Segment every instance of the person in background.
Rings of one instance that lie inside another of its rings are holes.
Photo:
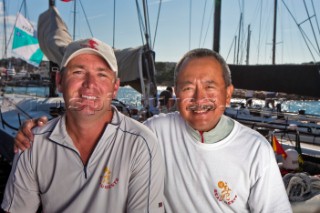
[[[268,108],[275,109],[275,99],[277,95],[277,93],[275,92],[268,91],[266,92],[265,93],[265,107]]]
[[[168,91],[173,95],[173,88],[171,86],[167,86],[166,89]]]
[[[173,95],[173,91],[172,87],[169,86],[165,89],[167,90],[162,91],[159,96],[159,100],[160,104],[159,108],[160,112],[164,113],[168,113],[169,112],[174,111],[174,109],[175,101]]]
[[[252,107],[253,100],[251,99],[253,99],[254,91],[252,90],[246,90],[245,95],[246,103],[246,107]]]
[[[164,167],[158,143],[154,134],[144,125],[118,112],[116,108],[111,106],[112,98],[115,98],[119,87],[119,79],[117,79],[117,63],[112,47],[94,38],[75,41],[68,45],[61,63],[61,72],[57,74],[56,82],[58,90],[63,94],[66,110],[64,115],[48,122],[46,126],[34,129],[34,142],[28,150],[16,154],[10,176],[6,188],[2,208],[8,212],[36,212],[41,204],[42,212],[164,212],[163,201]]]
[[[166,212],[283,212],[292,212],[291,208],[274,154],[270,144],[261,134],[224,115],[225,106],[230,104],[233,87],[229,68],[224,59],[216,52],[206,49],[195,49],[186,53],[177,64],[175,70],[175,91],[177,99],[177,112],[156,115],[144,122],[157,136],[165,163],[165,184],[164,191]],[[36,122],[30,122],[16,137],[16,146],[23,149],[29,146],[29,141],[33,137],[30,133],[30,126],[34,126]]]

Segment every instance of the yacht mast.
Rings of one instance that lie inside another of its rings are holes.
[[[147,82],[145,85],[144,80],[145,79],[141,79],[141,83],[142,93],[143,94],[145,99],[144,103],[145,105],[144,106],[147,110],[147,117],[151,117],[151,114],[149,114],[151,107],[150,109],[150,104],[152,104],[154,108],[157,104],[157,88],[155,78],[155,54],[152,48],[151,36],[150,29],[149,14],[147,0],[143,0],[142,3],[143,3],[144,21],[144,30],[145,30],[144,34],[146,43],[143,55],[143,65],[146,69],[147,70],[146,75]],[[150,97],[153,101],[149,104]]]
[[[237,49],[236,64],[240,64],[239,59],[240,46],[241,40],[242,22],[243,24],[243,13],[241,12],[240,16],[239,27],[238,38]]]
[[[250,49],[250,42],[251,34],[250,25],[248,25],[248,31],[247,46],[247,51],[246,60],[246,64],[249,65],[249,61]]]
[[[60,71],[59,70],[59,66],[55,63],[51,61],[49,61],[49,72],[50,80],[49,93],[49,97],[56,97],[59,95],[56,92],[56,87],[55,82],[56,72]],[[49,8],[51,7],[55,7],[55,0],[49,0]]]
[[[219,53],[220,49],[220,31],[221,13],[221,0],[215,0],[215,4],[214,21],[214,33],[213,31],[214,39],[213,37],[214,41],[213,48],[214,51]]]
[[[76,0],[74,0],[74,15],[73,19],[74,17],[73,31],[73,40],[75,40],[75,36],[76,24]]]
[[[5,3],[6,5],[5,1],[7,0],[3,0],[3,20],[4,26],[3,24],[4,32],[3,30],[4,34],[4,53],[3,58],[6,59],[7,57],[7,38],[6,23],[6,10]]]
[[[276,48],[276,36],[277,20],[277,0],[274,0],[274,18],[273,31],[273,35],[272,50],[272,64],[275,64]]]
[[[55,0],[49,0],[49,7],[51,7],[55,6]]]

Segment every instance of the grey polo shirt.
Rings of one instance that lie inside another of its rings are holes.
[[[80,155],[66,131],[65,116],[52,120],[45,126],[34,130],[35,138],[31,148],[15,156],[14,164],[6,188],[2,207],[5,211],[14,212],[35,212],[41,203],[44,212],[96,212],[164,212],[163,201],[164,165],[155,135],[144,125],[114,110],[114,115],[111,123],[106,126],[105,130],[86,165],[82,163]]]

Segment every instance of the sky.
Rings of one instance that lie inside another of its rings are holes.
[[[151,39],[153,48],[156,54],[156,61],[169,62],[177,62],[188,50],[199,47],[213,49],[213,0],[148,0],[148,7]],[[220,46],[220,54],[231,64],[237,63],[246,64],[248,29],[249,24],[251,30],[249,54],[249,64],[272,64],[273,7],[273,0],[222,0]],[[139,3],[140,12],[142,15],[142,0],[116,0],[115,6],[113,0],[77,0],[76,9],[76,15],[75,34],[73,30],[74,3],[56,0],[56,5],[71,34],[77,39],[91,37],[95,37],[119,49],[139,46],[143,44],[138,18],[136,2]],[[319,30],[317,26],[317,14],[313,13],[312,3],[318,12],[320,8],[320,0],[278,0],[276,60],[277,64],[310,62],[315,61],[320,61],[319,51],[317,47],[317,43],[319,36]],[[36,28],[38,16],[48,8],[48,0],[26,0],[26,10],[21,10]],[[15,17],[22,4],[22,0],[6,0],[7,16],[7,33],[9,39],[15,21]],[[0,59],[3,55],[4,38],[2,5],[4,0],[0,0]],[[315,28],[313,32],[307,19],[307,10]],[[91,35],[85,18],[86,16],[93,35]],[[239,29],[241,13],[243,22]],[[302,23],[299,28],[296,23]],[[309,10],[305,9],[304,1],[306,5]],[[161,4],[160,15],[159,8]],[[116,9],[114,14],[114,6]],[[10,49],[8,54],[10,57]]]

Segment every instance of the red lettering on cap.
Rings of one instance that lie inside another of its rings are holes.
[[[86,44],[81,45],[84,47],[88,47],[93,49],[98,50],[96,46],[99,44],[95,41],[91,39],[87,41],[89,42]]]

